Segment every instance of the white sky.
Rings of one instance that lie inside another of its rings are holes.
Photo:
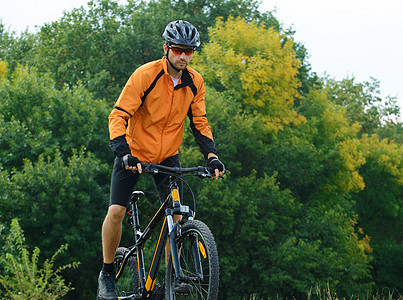
[[[355,77],[357,82],[369,81],[371,76],[381,81],[382,95],[397,96],[399,105],[403,109],[403,0],[340,0],[336,1],[322,0],[262,0],[262,10],[278,10],[275,14],[285,28],[292,27],[296,31],[295,39],[305,45],[310,56],[309,61],[312,66],[312,70],[319,75],[327,74],[331,77],[340,80],[347,77]],[[18,33],[28,28],[30,32],[35,32],[35,27],[60,19],[64,12],[82,6],[86,7],[88,0],[0,0],[0,18],[5,25]],[[125,0],[119,0],[121,4]]]

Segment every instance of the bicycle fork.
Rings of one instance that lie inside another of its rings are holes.
[[[173,203],[173,210],[168,209],[166,210],[168,231],[168,235],[170,243],[170,251],[173,267],[175,271],[175,277],[181,282],[187,282],[185,283],[203,281],[203,277],[199,245],[196,233],[190,235],[192,246],[195,267],[196,277],[190,277],[184,275],[180,264],[180,255],[181,249],[178,249],[178,244],[177,237],[181,235],[181,229],[179,225],[179,221],[174,223],[173,218],[174,213],[187,214],[192,217],[192,212],[190,212],[189,207],[181,204],[180,199],[179,189],[177,184],[173,183],[171,190],[171,194]]]

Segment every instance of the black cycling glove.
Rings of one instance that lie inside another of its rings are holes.
[[[137,167],[138,162],[139,164],[139,160],[138,158],[133,156],[130,154],[125,154],[121,159],[123,168],[130,167]]]
[[[212,168],[213,170],[217,169],[221,172],[225,172],[226,171],[225,166],[217,157],[210,157],[207,161],[207,167]]]

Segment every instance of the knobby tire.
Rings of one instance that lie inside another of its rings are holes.
[[[119,279],[116,283],[117,291],[119,297],[127,296],[131,294],[134,294],[138,292],[139,284],[139,279],[137,262],[135,256],[130,256],[128,259],[127,264],[122,272],[122,274]],[[119,270],[124,256],[129,250],[129,249],[123,247],[119,247],[116,252],[114,260],[116,275]]]
[[[165,282],[166,294],[166,300],[183,299],[198,299],[215,300],[218,298],[219,280],[219,263],[218,254],[214,238],[209,228],[203,222],[196,220],[190,220],[183,224],[181,230],[181,234],[178,240],[178,247],[180,254],[180,262],[182,270],[185,276],[195,277],[196,275],[194,259],[194,254],[191,243],[192,236],[196,234],[199,242],[203,245],[206,255],[207,255],[205,259],[201,253],[200,255],[202,262],[202,269],[204,278],[204,282],[193,282],[189,284],[192,286],[192,291],[190,295],[186,296],[175,295],[175,287],[178,283],[175,280],[175,271],[172,264],[172,258],[170,255],[167,266]]]

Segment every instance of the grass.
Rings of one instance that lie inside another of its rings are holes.
[[[356,297],[352,296],[348,298],[343,297],[341,298],[338,297],[336,292],[331,291],[329,284],[326,289],[322,289],[318,286],[314,289],[308,292],[307,296],[307,300],[314,300],[318,299],[323,300],[360,300],[358,299],[367,300],[403,300],[403,296],[399,292],[387,289],[383,290],[381,294],[378,293],[374,295],[369,295],[364,298]]]
[[[352,296],[347,298],[345,297],[338,297],[336,292],[331,291],[329,284],[325,290],[318,285],[316,288],[312,288],[307,294],[306,300],[403,300],[403,296],[397,290],[384,289],[381,293],[377,293],[373,295],[369,295],[364,298],[356,297]],[[248,300],[282,300],[280,299],[289,300],[302,300],[294,297],[288,298],[284,298],[277,296],[276,298],[264,299],[258,297],[253,295]]]

